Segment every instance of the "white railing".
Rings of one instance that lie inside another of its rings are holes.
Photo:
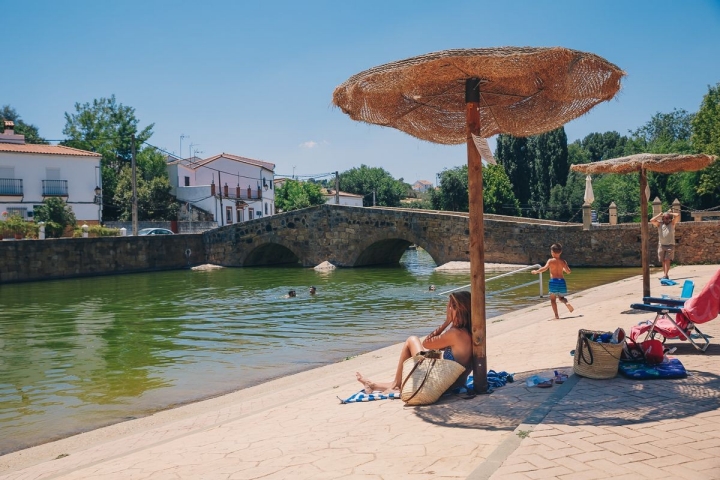
[[[502,293],[525,287],[538,282],[539,288],[539,294],[541,298],[543,296],[543,292],[542,271],[538,276],[538,280],[529,282],[490,293],[493,295]],[[485,283],[501,278],[505,277],[528,270],[541,268],[542,266],[538,264],[526,266],[485,280]],[[470,284],[459,287],[437,294],[440,295],[445,295],[455,291],[464,289],[469,287],[472,285]]]

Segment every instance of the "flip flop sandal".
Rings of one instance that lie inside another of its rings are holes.
[[[561,372],[555,371],[554,383],[561,384],[568,380],[568,375]]]
[[[551,379],[537,384],[536,386],[540,388],[548,388],[552,387],[553,383],[553,380]]]

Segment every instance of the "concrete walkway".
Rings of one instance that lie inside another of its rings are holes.
[[[641,279],[636,277],[572,295],[573,315],[562,310],[561,321],[548,321],[552,314],[548,302],[488,320],[488,367],[516,373],[516,382],[496,390],[493,394],[468,399],[454,395],[428,407],[404,407],[402,402],[388,400],[342,406],[336,397],[346,397],[360,389],[354,377],[358,369],[370,378],[389,379],[394,371],[399,345],[372,352],[347,361],[290,376],[227,395],[112,426],[0,457],[0,479],[189,479],[294,479],[355,478],[359,479],[440,478],[502,479],[521,478],[635,478],[720,478],[720,319],[704,325],[701,329],[715,339],[705,355],[697,352],[686,342],[668,342],[680,346],[675,354],[692,374],[688,379],[659,381],[593,380],[572,376],[568,382],[548,389],[528,388],[523,382],[529,375],[561,369],[570,372],[578,329],[613,330],[620,325],[626,329],[653,314],[621,314],[641,298]],[[719,266],[689,266],[672,269],[673,278],[695,280],[697,293]],[[680,286],[663,287],[652,277],[653,294],[679,294]]]

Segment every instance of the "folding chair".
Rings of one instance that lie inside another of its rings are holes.
[[[631,308],[648,311],[656,313],[655,319],[633,327],[630,333],[630,338],[636,342],[640,334],[646,333],[646,339],[653,339],[657,333],[665,339],[689,340],[694,347],[702,352],[706,351],[710,343],[708,336],[704,334],[697,328],[697,324],[708,322],[717,317],[720,312],[720,270],[718,270],[709,281],[698,295],[689,299],[682,299],[647,297],[643,297],[643,303],[632,304]],[[698,337],[703,342],[695,342]]]
[[[666,340],[671,339],[688,340],[694,347],[702,352],[706,351],[710,343],[709,338],[698,329],[694,323],[686,320],[682,314],[684,301],[668,299],[656,299],[652,297],[644,297],[644,304],[631,304],[631,308],[641,310],[656,312],[654,320],[631,327],[630,338],[639,344],[638,337],[646,332],[645,340],[652,339],[658,334]],[[695,340],[693,331],[703,340],[702,345]],[[659,300],[667,303],[647,303]],[[675,303],[675,305],[668,305],[668,303]],[[674,319],[671,314],[676,315]]]

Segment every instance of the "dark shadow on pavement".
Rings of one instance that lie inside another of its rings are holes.
[[[596,380],[583,378],[548,414],[542,422],[546,424],[610,426],[625,426],[688,417],[720,408],[720,378],[716,374],[699,371],[690,371],[688,377],[683,379],[631,380],[620,376],[607,380]]]
[[[564,397],[558,399],[543,419],[535,418],[534,411],[542,409],[542,405],[559,385],[546,389],[525,386],[525,379],[534,374],[549,376],[551,370],[523,372],[515,376],[516,382],[500,388],[490,395],[480,395],[469,399],[459,396],[445,396],[436,404],[414,408],[418,417],[430,423],[455,428],[468,428],[511,431],[523,422],[568,425],[623,426],[683,418],[706,412],[720,409],[720,377],[712,373],[700,371],[688,371],[688,378],[661,380],[633,380],[618,376],[612,379],[600,380],[581,378]],[[563,371],[572,372],[572,368],[564,367]],[[716,347],[711,354],[718,354]]]
[[[454,428],[465,428],[501,431],[512,431],[521,423],[557,389],[558,385],[545,389],[534,387],[527,387],[525,381],[528,377],[536,374],[547,377],[552,377],[553,370],[561,370],[568,374],[572,373],[572,367],[567,366],[546,370],[539,370],[515,374],[515,382],[496,389],[491,394],[474,396],[469,398],[465,395],[444,395],[437,403],[428,406],[410,407],[404,408],[414,408],[417,416],[422,419],[433,424],[446,426]]]

